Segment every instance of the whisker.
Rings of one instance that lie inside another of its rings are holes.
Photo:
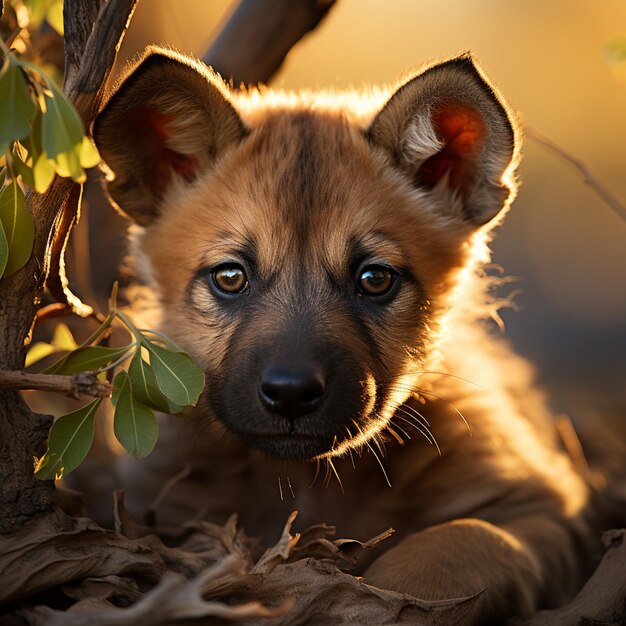
[[[386,458],[386,452],[385,443],[381,438],[379,433],[374,433],[371,438],[371,442],[372,440],[376,445],[382,457],[382,458]]]
[[[430,445],[434,445],[438,452],[439,456],[442,456],[441,450],[439,445],[435,437],[431,432],[423,430],[417,423],[411,421],[400,415],[396,415],[397,418],[403,421],[412,426],[417,430],[423,435]],[[414,419],[412,415],[411,417]]]
[[[410,440],[411,438],[409,434],[399,425],[395,423],[393,423],[394,428],[398,429],[399,430],[404,434],[406,438]],[[390,421],[390,423],[393,422],[393,416]],[[394,417],[396,417],[395,414]]]
[[[367,441],[365,443],[370,450],[373,454],[377,461],[381,469],[385,479],[389,487],[392,487],[382,462],[380,458],[378,456],[375,451]]]
[[[400,405],[395,411],[401,411],[405,416],[410,417],[413,423],[421,428],[428,433],[431,433],[431,429],[429,424],[420,419],[420,417],[415,410],[412,411],[408,410],[411,408],[407,405]]]
[[[319,475],[320,471],[320,460],[318,457],[316,460],[316,469],[314,477],[308,488],[311,489],[315,483]]]
[[[391,383],[388,385],[378,385],[381,387],[385,386],[392,391],[399,391],[432,396],[436,399],[445,403],[453,409],[461,419],[466,427],[471,437],[472,435],[471,429],[467,420],[461,411],[449,400],[438,395],[433,392],[417,387],[412,387],[408,385],[404,385],[397,383]],[[407,404],[402,406],[408,406]],[[416,410],[412,407],[413,410]]]
[[[277,478],[278,480],[278,484],[280,496],[281,501],[284,501],[283,494],[281,479],[280,474]]]
[[[289,476],[286,476],[286,478],[290,492],[292,496],[292,499],[295,499],[295,495]]]
[[[336,469],[332,461],[332,459],[328,458],[328,462],[339,484],[342,493],[345,497],[345,494],[342,482]]]
[[[328,458],[325,459],[326,465],[326,471],[324,479],[322,485],[323,483],[324,488],[328,488],[330,483],[331,473],[330,467],[329,460]]]
[[[352,451],[352,446],[348,447],[348,452],[350,456],[352,467],[355,471],[356,468],[355,466],[354,457]],[[347,426],[346,425],[345,429],[347,433],[350,440],[354,438],[351,432]]]
[[[356,470],[354,458],[352,451],[352,448],[348,448],[349,456],[350,454],[351,464],[353,469]]]
[[[418,388],[417,391],[423,394],[430,395],[441,401],[442,401],[449,405],[459,416],[464,423],[467,429],[471,437],[472,435],[470,426],[464,415],[462,413],[453,403],[446,399],[441,397],[434,393]]]
[[[416,409],[412,405],[404,404],[403,407],[408,410],[415,415],[415,416],[425,428],[431,429],[431,426],[428,420]]]
[[[386,427],[386,429],[394,438],[400,445],[404,445],[404,441],[401,437],[394,429],[392,426],[391,422],[389,422]]]
[[[431,433],[423,428],[416,422],[414,416],[405,413],[410,419],[401,415],[396,415],[397,418],[403,421],[417,430],[422,434],[429,444],[436,445],[436,441]]]
[[[431,370],[408,370],[405,374],[435,375],[440,376],[450,377],[461,381],[474,386],[481,389],[486,389],[484,386],[480,384],[460,376],[447,372],[443,372]]]

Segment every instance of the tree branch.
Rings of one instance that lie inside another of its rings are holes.
[[[33,390],[60,393],[76,399],[84,395],[95,397],[111,397],[112,387],[109,382],[98,380],[96,372],[81,372],[75,373],[70,376],[39,374],[35,374],[23,371],[14,371],[0,370],[0,388],[16,390]]]
[[[226,79],[231,79],[235,85],[243,84],[267,83],[281,65],[290,50],[305,34],[314,29],[326,15],[336,0],[242,0],[228,20],[215,41],[203,57],[204,62],[210,65]]]
[[[622,220],[626,221],[626,206],[609,190],[598,180],[592,175],[588,166],[576,157],[566,151],[544,135],[527,126],[524,130],[525,134],[564,161],[580,174],[585,184],[591,187],[600,197]]]
[[[64,0],[64,41],[66,70],[64,77],[64,88],[74,81],[82,60],[87,42],[92,32],[102,4],[102,0]],[[76,19],[77,13],[82,15],[82,19]]]

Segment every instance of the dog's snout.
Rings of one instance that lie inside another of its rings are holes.
[[[315,367],[287,367],[273,366],[265,369],[262,373],[259,385],[259,396],[264,406],[271,411],[292,419],[308,414],[315,410],[321,403],[326,390],[325,378],[322,371]]]

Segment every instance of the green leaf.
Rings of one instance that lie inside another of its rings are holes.
[[[158,388],[154,371],[150,364],[143,359],[141,354],[141,350],[137,350],[132,360],[128,369],[128,374],[132,388],[133,395],[138,401],[147,406],[167,413],[171,412],[170,404],[167,399]]]
[[[113,381],[113,388],[111,398],[112,406],[116,406],[121,390],[127,382],[128,378],[127,372],[121,369],[115,377]]]
[[[130,344],[125,346],[117,348],[113,347],[95,346],[80,348],[71,352],[44,370],[43,373],[48,374],[61,374],[65,375],[85,371],[93,371],[105,366],[119,359],[131,349],[134,344]]]
[[[21,177],[25,184],[34,189],[34,180],[32,166],[32,159],[29,154],[26,159],[21,158],[23,150],[18,150],[18,145],[16,142],[13,147],[12,156],[12,165],[15,172],[17,174]],[[31,164],[27,164],[29,160]]]
[[[9,142],[26,136],[29,132],[29,121],[35,114],[36,108],[29,91],[27,81],[22,72],[19,62],[10,52],[6,58],[4,65],[0,71],[0,112],[0,154],[2,154]]]
[[[173,403],[183,406],[195,406],[204,387],[204,373],[195,363],[188,354],[181,352],[173,352],[155,344],[146,341],[145,346],[149,352],[151,364],[155,372],[157,384],[161,392]]]
[[[8,244],[4,229],[0,220],[0,277],[2,276],[8,260],[9,252]]]
[[[41,480],[49,480],[62,477],[68,474],[81,464],[91,447],[94,435],[94,418],[102,399],[100,398],[72,413],[59,417],[55,422],[50,432],[47,453],[36,463],[35,476]]]
[[[37,342],[30,347],[26,355],[25,368],[52,354],[63,351],[72,351],[77,349],[78,347],[68,327],[63,323],[58,323],[54,331],[53,337],[50,343],[42,342]]]
[[[132,455],[141,459],[151,453],[156,443],[158,436],[158,426],[154,412],[134,398],[132,390],[130,378],[126,376],[121,378],[116,400],[114,419],[114,432],[117,439],[124,448]]]
[[[84,135],[82,122],[78,114],[62,93],[50,80],[47,85],[53,95],[44,94],[45,106],[45,111],[42,116],[42,142],[43,150],[49,158],[55,162],[55,170],[60,176],[71,177],[78,182],[83,182],[86,178],[80,163],[80,156]]]
[[[11,184],[4,187],[0,193],[0,220],[3,226],[8,246],[8,258],[4,269],[3,276],[9,276],[26,264],[31,255],[34,238],[34,227],[31,215],[25,208],[24,195],[15,178]]]
[[[33,122],[29,139],[29,151],[32,156],[33,162],[33,167],[34,189],[39,193],[44,193],[48,188],[51,183],[55,173],[54,165],[54,161],[50,160],[43,150],[42,143],[42,113],[38,112]]]

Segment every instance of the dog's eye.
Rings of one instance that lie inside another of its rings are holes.
[[[397,273],[387,267],[379,265],[369,265],[359,271],[357,287],[359,292],[364,295],[374,298],[379,298],[391,294],[397,279]]]
[[[215,268],[212,273],[212,280],[216,288],[221,292],[229,295],[233,295],[241,293],[246,289],[248,282],[245,271],[241,266],[234,263],[228,263]]]

